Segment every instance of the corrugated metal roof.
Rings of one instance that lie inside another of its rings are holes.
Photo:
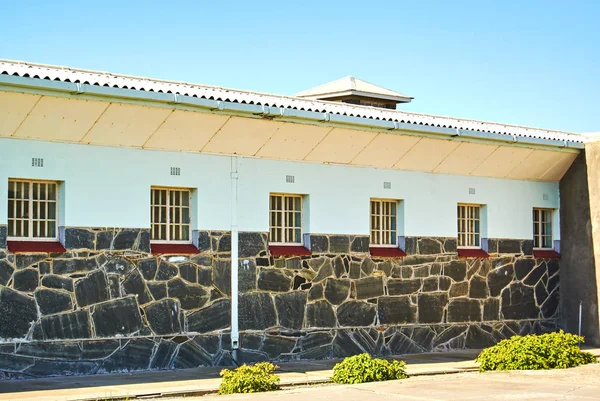
[[[390,121],[409,124],[496,133],[511,136],[536,138],[584,143],[585,137],[572,133],[466,119],[439,116],[395,110],[389,110],[343,103],[311,100],[295,97],[267,94],[173,81],[146,78],[73,68],[6,60],[0,60],[0,74],[39,79],[94,85],[141,91],[170,93],[206,99],[260,105],[350,116],[368,119]]]

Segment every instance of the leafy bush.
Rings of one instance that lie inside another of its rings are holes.
[[[332,378],[333,382],[341,384],[354,384],[378,381],[401,379],[408,377],[405,372],[406,364],[402,361],[379,359],[373,358],[368,354],[364,353],[359,355],[348,357],[341,362],[335,365]]]
[[[538,335],[514,336],[482,351],[475,360],[480,363],[480,371],[501,370],[532,370],[566,368],[573,367],[589,363],[596,362],[596,358],[590,353],[581,351],[578,345],[579,342],[583,343],[583,337],[567,333],[561,332]]]
[[[251,366],[243,365],[233,370],[223,369],[219,374],[223,378],[219,388],[219,394],[249,393],[279,390],[279,386],[280,378],[272,373],[279,367],[271,363],[266,362],[262,362]]]

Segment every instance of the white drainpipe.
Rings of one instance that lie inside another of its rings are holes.
[[[238,308],[238,231],[237,218],[238,184],[238,157],[234,155],[231,159],[231,345],[233,352],[233,359],[237,361],[237,350],[239,346]]]

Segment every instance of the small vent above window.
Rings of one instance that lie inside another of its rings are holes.
[[[476,189],[474,188],[469,188],[469,193],[470,195],[474,195],[476,193]]]
[[[386,189],[391,189],[391,182],[383,182],[383,188]]]
[[[43,158],[32,158],[32,164],[30,164],[34,167],[43,167],[44,162]]]
[[[548,194],[543,194],[543,200],[548,200],[549,198]]]
[[[181,171],[180,167],[171,167],[170,170],[170,175],[175,176],[179,176],[181,175]]]
[[[286,183],[292,183],[292,185],[295,181],[295,176],[291,175],[286,175]]]

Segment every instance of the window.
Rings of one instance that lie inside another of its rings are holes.
[[[552,210],[548,209],[533,208],[533,224],[534,244],[534,248],[543,249],[553,249],[552,230]]]
[[[151,241],[155,242],[186,243],[191,243],[190,205],[191,191],[188,189],[166,188],[151,188]]]
[[[370,246],[397,246],[397,210],[398,200],[390,200],[372,199],[370,202],[371,213],[370,211]]]
[[[457,208],[458,222],[458,246],[465,248],[481,248],[480,227],[480,223],[481,206],[477,205],[459,204]]]
[[[301,195],[277,194],[270,194],[270,243],[279,244],[277,243],[288,244],[302,244],[302,203],[303,199]]]
[[[57,240],[57,221],[58,195],[57,190],[58,186],[56,182],[23,180],[13,180],[9,180],[8,197],[8,237],[11,239],[34,240]]]

